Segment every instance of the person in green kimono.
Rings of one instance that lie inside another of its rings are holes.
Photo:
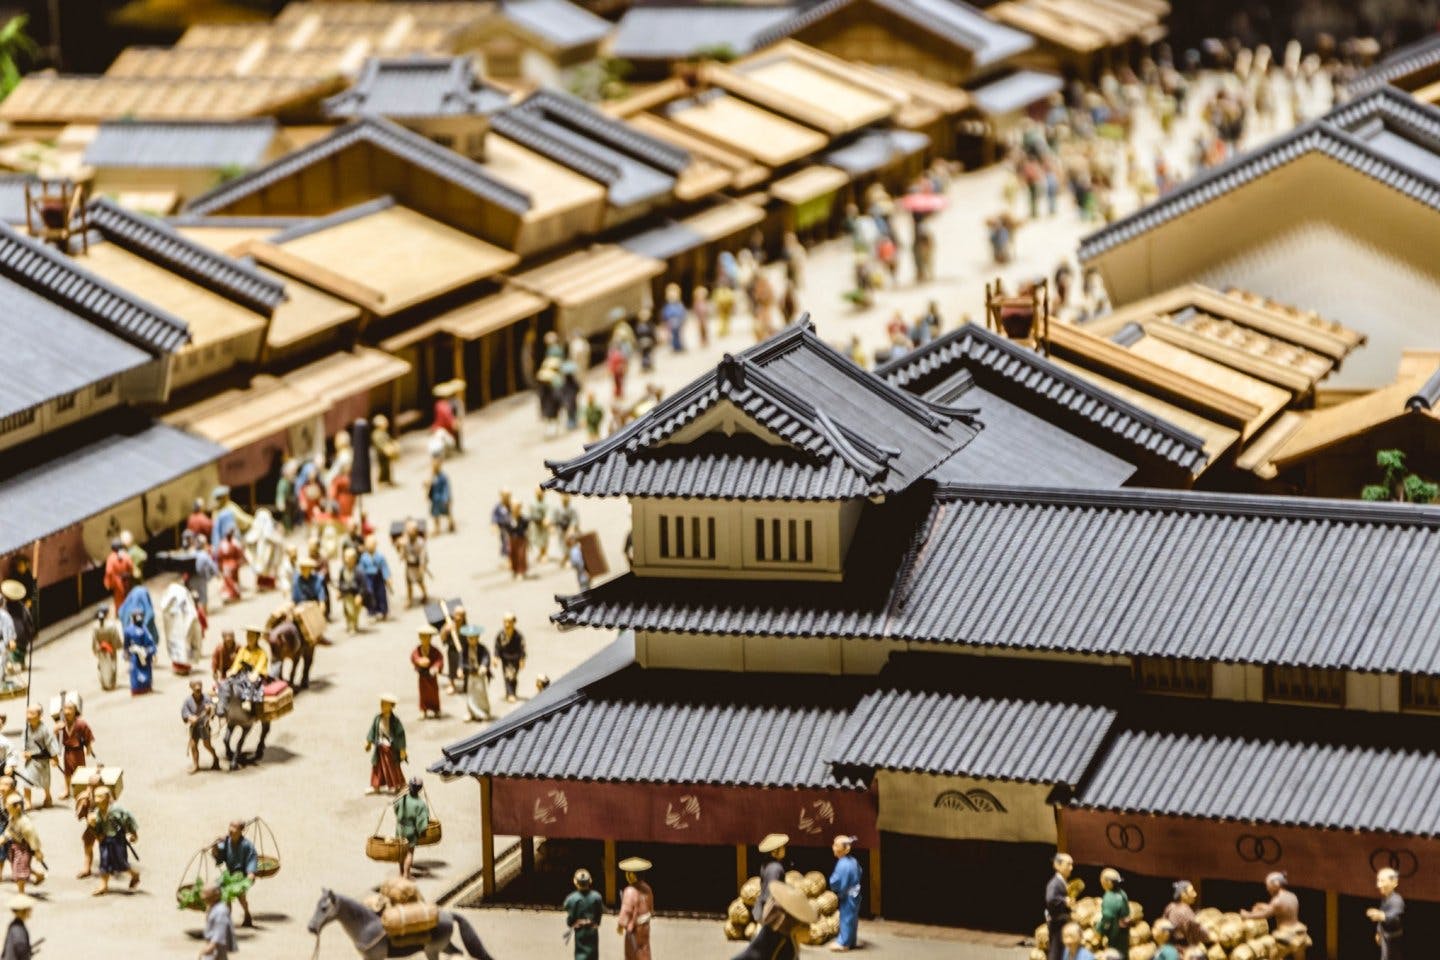
[[[599,926],[604,910],[602,898],[593,888],[593,882],[590,873],[583,868],[576,871],[573,880],[575,890],[569,894],[563,904],[567,925],[573,934],[575,960],[599,960]]]
[[[1180,955],[1177,949],[1170,941],[1175,927],[1169,920],[1160,919],[1152,927],[1152,937],[1157,949],[1152,960],[1180,960]]]
[[[1115,868],[1105,868],[1100,875],[1100,882],[1104,891],[1101,902],[1101,915],[1096,930],[1102,936],[1107,947],[1118,951],[1122,957],[1128,957],[1130,948],[1130,910],[1128,898],[1122,887],[1123,879]]]
[[[396,701],[394,694],[386,693],[380,697],[380,711],[373,719],[367,735],[364,749],[371,754],[372,773],[369,794],[380,792],[398,794],[406,785],[401,766],[408,759],[405,730],[400,720],[393,712]]]
[[[407,793],[396,799],[393,804],[397,827],[397,836],[406,842],[407,850],[400,863],[400,876],[407,878],[411,877],[415,849],[431,818],[428,806],[422,797],[423,781],[419,776],[409,779]]]

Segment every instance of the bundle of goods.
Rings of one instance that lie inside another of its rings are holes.
[[[264,698],[259,705],[258,718],[263,722],[271,722],[293,711],[293,691],[289,684],[275,677],[266,682],[263,688]]]
[[[393,876],[382,883],[379,892],[368,896],[364,902],[380,916],[382,925],[393,946],[397,946],[396,940],[415,938],[422,942],[439,922],[439,906],[421,901],[418,889],[411,879]]]
[[[1260,960],[1283,960],[1312,945],[1304,924],[1286,925],[1271,933],[1265,919],[1244,919],[1237,913],[1224,913],[1212,907],[1197,911],[1197,920],[1214,941],[1207,947],[1191,946],[1184,954],[1186,960]],[[1081,927],[1083,945],[1100,958],[1108,956],[1113,960],[1152,960],[1157,950],[1152,938],[1150,925],[1143,918],[1143,907],[1135,901],[1130,902],[1130,949],[1128,957],[1120,957],[1118,951],[1107,950],[1095,926],[1100,917],[1100,898],[1077,899],[1071,919]],[[1031,960],[1046,960],[1049,940],[1048,926],[1041,924],[1035,932],[1036,947],[1031,951]]]
[[[818,945],[833,939],[839,932],[838,897],[829,890],[825,875],[815,870],[802,875],[799,871],[789,871],[785,877],[785,883],[806,895],[819,918],[809,926],[808,940],[801,936],[802,942]],[[747,941],[753,938],[757,927],[752,918],[752,911],[761,889],[760,877],[750,877],[740,886],[739,897],[728,906],[724,931],[727,940]]]

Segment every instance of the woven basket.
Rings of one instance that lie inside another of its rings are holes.
[[[1129,915],[1132,925],[1144,920],[1144,909],[1142,904],[1134,900],[1128,900]]]
[[[1049,943],[1049,930],[1048,925],[1043,923],[1036,928],[1034,939],[1036,942],[1037,948],[1043,951],[1047,951]]]
[[[1046,951],[1037,947],[1031,949],[1029,956],[1029,960],[1048,960],[1048,955]]]
[[[826,890],[816,897],[814,901],[819,915],[826,916],[836,913],[838,909],[838,896],[832,891]]]
[[[753,906],[759,897],[760,889],[760,881],[759,877],[750,877],[741,885],[739,893],[741,901],[748,907]]]
[[[368,858],[376,861],[396,863],[402,861],[408,849],[408,845],[403,839],[396,837],[382,837],[373,835],[367,838],[365,851]]]
[[[804,875],[801,889],[808,898],[815,898],[827,890],[828,885],[825,875],[817,871],[810,871]]]
[[[427,823],[425,827],[422,831],[417,841],[417,846],[424,846],[433,845],[439,843],[442,837],[442,826],[440,821],[432,818]]]
[[[1156,945],[1153,942],[1134,946],[1130,948],[1128,960],[1152,960],[1157,950]]]
[[[269,878],[277,875],[280,870],[281,864],[278,857],[265,855],[257,856],[257,861],[256,878]]]
[[[391,904],[381,913],[381,922],[386,934],[391,938],[417,935],[431,930],[437,925],[439,910],[435,904],[417,902],[404,904]]]
[[[184,903],[183,896],[194,888],[194,883],[182,883],[177,888],[176,897],[178,906]],[[181,908],[200,912],[204,912],[208,909],[202,899],[198,899]]]
[[[7,680],[0,683],[0,700],[6,700],[19,698],[27,695],[28,691],[28,685],[25,681]]]
[[[743,933],[743,928],[750,918],[750,909],[748,909],[742,900],[738,898],[731,902],[727,909],[727,919],[732,926],[738,926]]]

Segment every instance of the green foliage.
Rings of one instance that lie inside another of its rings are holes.
[[[222,869],[219,881],[221,901],[228,904],[247,892],[253,884],[252,880],[243,873],[232,873]],[[181,909],[203,909],[203,893],[204,882],[198,875],[193,883],[177,890],[177,906]]]
[[[39,45],[25,32],[29,17],[25,15],[18,15],[11,18],[0,27],[0,98],[7,96],[19,84],[21,77],[21,62],[32,61],[39,52]]]
[[[720,43],[698,47],[690,59],[697,61],[709,60],[720,63],[729,63],[737,59],[738,55],[735,49],[729,43]]]
[[[629,88],[625,81],[633,71],[633,65],[627,60],[616,58],[606,58],[582,67],[573,72],[568,82],[569,92],[590,102],[619,100],[629,95]]]
[[[241,164],[232,163],[224,165],[218,170],[217,177],[217,186],[224,184],[237,179],[243,176],[248,170],[247,167]]]
[[[1404,452],[1397,449],[1377,451],[1376,462],[1382,473],[1382,483],[1370,484],[1361,489],[1361,499],[1368,501],[1392,500],[1424,504],[1433,503],[1440,495],[1440,484],[1427,481],[1413,473],[1407,473],[1405,464],[1406,460]]]

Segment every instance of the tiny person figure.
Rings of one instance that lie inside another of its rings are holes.
[[[214,860],[227,874],[243,875],[253,884],[257,878],[258,868],[258,852],[255,846],[244,834],[246,822],[242,820],[233,820],[229,823],[226,835],[214,844],[211,853]],[[254,925],[248,901],[248,891],[243,891],[236,896],[243,912],[242,926],[248,928]]]
[[[576,871],[573,878],[574,891],[569,894],[563,904],[567,925],[572,932],[575,960],[599,960],[599,926],[605,909],[600,894],[593,890],[593,881],[589,871],[582,868]]]
[[[1381,898],[1378,906],[1366,910],[1366,917],[1376,924],[1376,941],[1380,948],[1380,960],[1403,960],[1403,922],[1405,906],[1404,900],[1397,890],[1399,879],[1398,872],[1390,867],[1377,872],[1376,885]]]
[[[65,800],[70,798],[72,791],[72,778],[76,770],[85,764],[86,756],[94,757],[94,734],[87,722],[79,714],[79,705],[68,699],[62,707],[62,720],[54,730],[62,750],[61,771],[64,778],[64,791],[59,798]]]
[[[836,858],[836,863],[828,882],[829,889],[835,893],[839,901],[839,931],[830,948],[834,951],[845,951],[858,948],[858,919],[860,906],[862,870],[852,852],[856,837],[839,834],[832,843],[832,852]]]
[[[798,937],[802,931],[808,934],[810,925],[819,916],[813,906],[800,891],[778,880],[762,886],[762,893],[766,895],[766,906],[751,942],[732,960],[794,960],[799,956]]]
[[[15,883],[19,893],[24,893],[27,884],[33,881],[37,885],[43,883],[46,874],[36,867],[36,860],[43,865],[44,859],[39,837],[29,816],[25,811],[25,802],[18,793],[10,793],[5,800],[8,822],[1,837],[7,850],[12,879]]]
[[[14,916],[7,930],[0,955],[5,960],[32,960],[33,950],[26,923],[37,901],[28,895],[21,893],[11,898],[8,905]]]
[[[201,960],[228,960],[230,952],[238,950],[236,942],[231,912],[227,905],[222,902],[220,887],[212,881],[203,887],[201,895],[207,910],[203,937],[204,945],[198,955]]]
[[[367,737],[364,749],[370,752],[372,768],[370,787],[366,792],[371,795],[380,792],[398,793],[406,783],[400,766],[408,759],[405,731],[400,719],[393,713],[397,700],[393,694],[381,694],[379,711],[373,719]]]
[[[424,781],[419,777],[413,777],[409,780],[407,792],[395,800],[393,805],[397,827],[397,835],[407,843],[406,851],[399,865],[400,877],[410,878],[412,874],[414,852],[430,819],[430,812],[425,801],[421,796]]]
[[[98,896],[108,893],[110,880],[113,875],[128,873],[130,877],[128,888],[134,890],[140,883],[140,874],[129,862],[130,845],[138,840],[138,827],[134,817],[124,808],[112,803],[112,793],[107,787],[101,786],[94,790],[95,805],[89,816],[89,821],[99,841],[100,860],[99,864],[100,882],[91,895]]]
[[[526,648],[523,636],[516,628],[516,615],[512,612],[508,612],[503,615],[502,626],[496,637],[494,645],[496,659],[500,660],[506,695],[506,702],[513,703],[517,701],[518,678],[519,672],[523,669],[526,657]]]
[[[648,860],[638,857],[630,857],[617,864],[624,875],[627,884],[622,892],[617,922],[617,931],[622,937],[624,960],[651,960],[650,941],[650,926],[654,905],[654,896],[651,887],[638,876],[651,869],[652,865]]]
[[[418,644],[409,657],[417,676],[420,716],[422,720],[431,715],[438,719],[441,712],[438,678],[444,666],[444,656],[433,645],[438,630],[427,624],[418,629]]]
[[[1104,941],[1104,945],[1119,952],[1124,957],[1128,957],[1130,946],[1130,910],[1128,897],[1123,889],[1123,878],[1116,869],[1107,867],[1100,873],[1100,883],[1104,891],[1101,902],[1101,916],[1097,928]]]
[[[182,703],[181,712],[182,721],[187,727],[188,750],[191,762],[189,773],[193,774],[199,770],[199,750],[202,745],[211,757],[211,770],[219,770],[218,756],[211,742],[211,728],[210,721],[214,714],[214,707],[210,700],[204,696],[201,680],[189,681],[189,694]]]

